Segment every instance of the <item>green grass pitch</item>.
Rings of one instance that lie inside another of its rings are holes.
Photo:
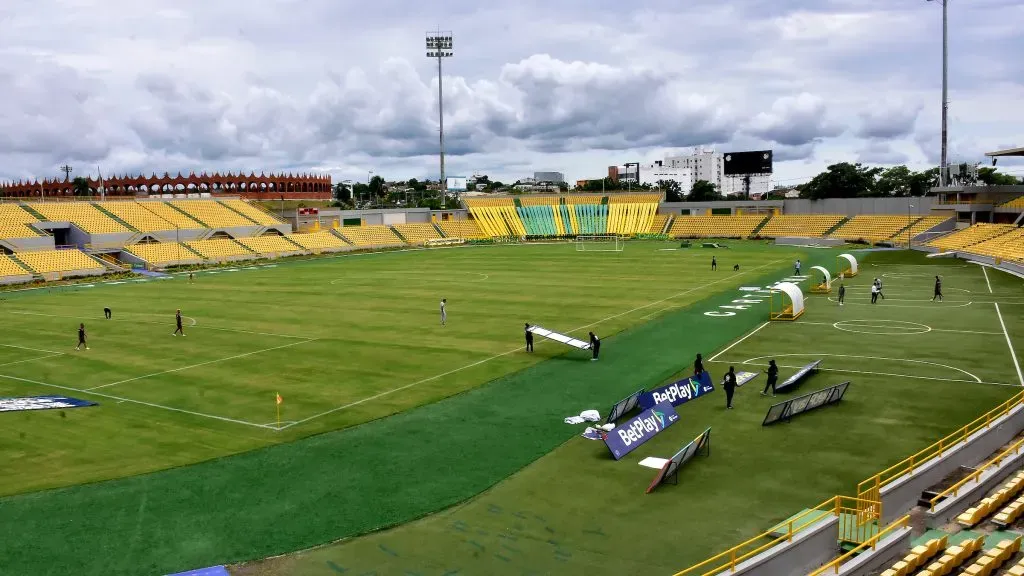
[[[742,242],[715,252],[721,269],[710,272],[710,249],[659,250],[672,245],[633,242],[622,253],[576,253],[572,245],[487,247],[330,258],[202,274],[190,285],[182,278],[44,293],[5,294],[0,306],[7,329],[0,342],[0,396],[63,394],[99,401],[92,409],[1,414],[0,456],[16,464],[0,477],[0,493],[10,495],[63,486],[72,488],[0,499],[10,555],[26,573],[58,573],[91,547],[82,574],[162,573],[220,562],[256,559],[392,525],[457,503],[536,461],[470,502],[397,528],[281,559],[233,567],[236,573],[312,574],[363,573],[572,573],[671,572],[768,527],[771,523],[837,493],[851,493],[857,481],[918,449],[1017,391],[1020,386],[994,303],[1015,346],[1024,336],[1021,281],[965,263],[886,253],[871,255],[841,308],[823,296],[808,297],[808,313],[796,323],[774,323],[724,350],[762,322],[768,310],[750,310],[722,320],[702,314],[735,298],[738,286],[780,279],[797,256],[834,267],[834,251],[803,251]],[[740,389],[736,411],[725,412],[719,392],[681,407],[682,421],[620,462],[609,461],[601,444],[581,439],[559,418],[585,408],[600,408],[634,389],[670,380],[702,350],[716,376],[730,364],[755,370],[772,355],[787,372],[823,356],[825,369],[803,386],[806,391],[848,379],[854,382],[844,403],[763,431],[759,423],[770,401],[757,395],[758,380]],[[695,461],[680,475],[680,484],[643,496],[651,471],[635,464],[646,455],[666,456],[706,426],[713,426],[712,457]],[[527,321],[581,335],[590,329],[607,338],[600,363],[586,363],[586,354],[539,341],[534,356],[521,352],[522,324]],[[864,290],[875,274],[884,278],[887,300],[871,307]],[[426,439],[437,430],[456,430],[465,447],[433,445]],[[928,303],[934,269],[946,277],[946,303]],[[88,326],[91,350],[74,353],[74,328],[80,320]],[[156,471],[248,451],[237,457],[86,486],[80,484]],[[138,525],[147,534],[136,548],[111,558]],[[649,530],[651,512],[674,519],[674,530]],[[188,337],[172,337],[174,308],[182,308]],[[449,325],[439,326],[438,302],[449,300]],[[634,552],[626,558],[613,552],[625,538]],[[274,402],[276,392],[285,398],[279,427]],[[105,305],[114,309],[113,321],[101,318]],[[97,525],[110,526],[109,535],[93,534]],[[372,421],[348,430],[299,439]]]

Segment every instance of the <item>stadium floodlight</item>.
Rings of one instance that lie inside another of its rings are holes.
[[[942,46],[943,61],[942,66],[942,98],[941,121],[941,153],[939,177],[939,186],[942,187],[946,184],[946,178],[944,172],[947,165],[947,159],[948,125],[947,121],[948,115],[948,6],[949,0],[925,0],[931,2],[935,1],[941,3],[943,11],[943,23]]]
[[[443,116],[443,83],[442,62],[444,58],[454,57],[452,31],[435,31],[426,33],[426,54],[428,58],[436,58],[438,70],[438,111],[439,115],[440,187],[443,203],[447,197],[447,185],[445,169],[444,129]]]

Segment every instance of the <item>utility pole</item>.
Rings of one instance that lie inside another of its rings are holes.
[[[70,180],[70,175],[73,171],[73,168],[69,165],[65,164],[59,169],[65,173],[65,180],[66,182]]]
[[[929,2],[936,1],[941,3],[943,12],[942,51],[942,98],[941,121],[941,154],[939,178],[939,187],[945,186],[947,181],[945,172],[947,168],[948,134],[948,8],[949,0],[926,0]]]

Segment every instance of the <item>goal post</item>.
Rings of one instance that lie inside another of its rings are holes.
[[[624,240],[617,235],[585,235],[575,237],[576,251],[595,251],[618,252],[623,251]]]

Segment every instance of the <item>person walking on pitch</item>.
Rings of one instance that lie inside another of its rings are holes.
[[[840,306],[844,306],[845,291],[846,293],[845,285],[841,284],[838,290],[838,302]]]
[[[737,384],[735,371],[733,366],[730,366],[728,373],[725,376],[723,380],[723,387],[726,393],[727,409],[733,409],[732,402],[733,397]]]
[[[78,330],[78,344],[75,350],[78,351],[84,345],[86,350],[90,350],[86,342],[86,331],[84,325],[84,323],[80,323],[80,326]]]
[[[801,260],[797,259],[794,264],[795,271],[795,275],[799,276],[801,273]]]
[[[936,301],[936,297],[939,301],[943,300],[941,280],[940,276],[936,275],[935,279],[934,292],[933,296],[932,301]]]
[[[534,352],[534,346],[533,333],[529,330],[530,326],[527,322],[525,325],[525,330],[526,352]]]
[[[187,335],[183,332],[182,318],[180,309],[178,309],[175,316],[176,322],[176,328],[174,333],[171,334],[176,337],[180,332],[183,337]]]
[[[441,323],[443,326],[446,325],[446,317],[447,319],[446,310],[446,299],[442,299],[440,305],[440,309]]]
[[[878,289],[879,291],[878,285],[873,283],[871,286],[871,304],[875,304],[877,302],[878,294]]]
[[[711,266],[711,267],[714,272],[717,268],[717,262],[715,257],[713,255]]]
[[[770,387],[771,390],[771,396],[775,398],[776,392],[776,387],[778,372],[778,368],[774,359],[769,360],[769,366],[766,371],[767,375],[767,382],[761,395],[766,395]]]
[[[589,340],[592,351],[592,361],[597,361],[598,359],[600,347],[600,340],[593,332],[589,332]]]
[[[696,356],[694,363],[694,375],[698,376],[705,371],[704,370],[702,359],[702,355],[698,353]]]
[[[193,283],[193,272],[189,272],[188,279],[188,280],[190,284]]]
[[[875,278],[874,282],[877,287],[879,296],[883,300],[885,299],[883,291],[882,281],[878,278]]]
[[[105,319],[111,319],[112,317],[112,312],[110,308],[109,307],[105,307],[104,309],[104,313]]]

